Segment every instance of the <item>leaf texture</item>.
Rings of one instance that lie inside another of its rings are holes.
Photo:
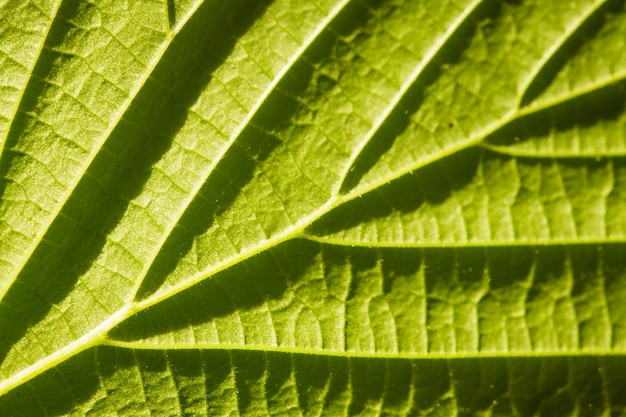
[[[507,415],[620,415],[625,413],[626,337],[626,115],[626,11],[623,0],[580,0],[565,2],[466,0],[343,0],[183,1],[111,0],[43,2],[33,0],[0,4],[0,415],[6,415]]]

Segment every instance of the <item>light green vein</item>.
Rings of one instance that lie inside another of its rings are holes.
[[[222,148],[208,168],[202,175],[201,180],[197,181],[192,191],[188,193],[185,200],[178,211],[174,216],[174,220],[170,222],[168,227],[164,232],[152,253],[151,257],[144,263],[144,267],[139,275],[132,294],[136,294],[140,287],[154,260],[176,226],[181,217],[195,198],[211,173],[233,144],[239,137],[252,120],[268,97],[287,73],[319,36],[332,20],[342,11],[351,0],[341,0],[319,24],[281,70],[258,98],[256,102]]]
[[[396,108],[400,102],[406,95],[408,91],[414,84],[427,66],[431,64],[433,59],[440,51],[458,29],[461,24],[465,22],[467,18],[484,0],[475,0],[469,4],[449,26],[446,30],[429,49],[427,53],[413,71],[393,97],[387,107],[375,121],[370,130],[364,135],[363,139],[355,149],[345,166],[340,178],[344,180],[357,159],[367,144],[378,131]],[[333,194],[338,197],[342,182],[338,181]]]
[[[300,236],[301,238],[325,244],[337,246],[362,247],[375,248],[471,248],[494,247],[519,247],[538,246],[542,247],[549,246],[572,246],[595,245],[626,243],[626,236],[622,237],[593,238],[561,239],[540,240],[536,239],[530,240],[499,240],[481,241],[447,242],[442,243],[432,242],[382,242],[350,240],[316,235],[303,231]]]
[[[21,103],[23,102],[26,86],[24,86],[21,90],[18,98],[15,103],[6,131],[2,135],[4,136],[0,138],[0,160],[3,156],[6,144],[7,138],[11,129]],[[52,14],[49,20],[50,24],[46,27],[37,50],[36,57],[40,55],[44,47],[46,40],[49,36],[50,30],[57,15],[62,2],[61,0],[57,0]],[[29,74],[32,74],[38,61],[36,58],[30,63],[30,67],[26,69]],[[2,289],[0,286],[0,301],[3,296]],[[26,85],[32,82],[31,78],[27,78]],[[43,11],[39,10],[43,13]]]
[[[295,223],[268,239],[258,242],[258,245],[245,252],[229,257],[215,264],[209,269],[201,272],[185,280],[173,285],[164,291],[158,291],[137,303],[137,309],[142,310],[167,299],[191,287],[201,281],[283,242],[296,237],[305,236],[305,229],[315,221],[339,206],[357,198],[409,173],[414,170],[470,147],[480,144],[483,139],[520,116],[520,109],[513,109],[500,120],[488,125],[482,130],[476,133],[474,138],[446,149],[436,155],[432,155],[427,159],[416,164],[407,166],[385,177],[380,178],[365,185],[357,186],[345,194],[338,196],[333,196],[324,204],[314,211],[300,219]],[[539,62],[543,65],[548,61],[550,57],[543,57]],[[524,91],[533,79],[527,79]],[[552,55],[557,50],[549,50]],[[543,245],[547,242],[539,242]]]
[[[0,383],[0,395],[55,366],[82,351],[99,344],[103,335],[118,324],[139,311],[137,303],[130,303],[115,313],[92,330],[53,354],[44,358],[20,372]],[[332,9],[309,36],[274,79],[266,88],[246,117],[239,125],[238,129],[233,133],[227,145],[232,144],[240,135],[272,91],[294,64],[319,36],[328,25],[344,7],[348,4],[350,0],[343,0]],[[225,146],[203,176],[203,180],[197,182],[193,191],[189,193],[177,215],[177,219],[181,216],[194,198],[204,182],[221,158],[231,146]],[[177,222],[173,220],[170,225],[156,245],[147,262],[143,262],[144,266],[140,274],[140,278],[145,276],[152,262],[157,255],[168,236],[174,228]],[[136,292],[141,284],[141,278],[135,282],[134,292]],[[192,15],[191,11],[187,19]]]
[[[170,32],[169,36],[164,45],[160,50],[153,58],[147,69],[142,75],[138,83],[136,83],[124,105],[117,110],[117,114],[106,130],[102,132],[100,143],[97,144],[94,148],[76,177],[75,181],[67,187],[67,191],[64,197],[60,199],[56,206],[54,211],[50,212],[44,225],[40,228],[26,251],[22,254],[20,262],[10,273],[11,277],[5,279],[0,287],[0,300],[2,300],[11,286],[34,252],[54,221],[65,205],[103,146],[106,140],[121,121],[125,112],[127,111],[134,99],[141,90],[165,53],[167,49],[186,22],[190,19],[203,2],[199,0],[181,20],[181,24],[177,27],[175,31]]]
[[[327,203],[272,238],[261,242],[253,249],[230,258],[178,285],[172,287],[166,292],[158,292],[146,299],[139,302],[131,303],[114,314],[90,332],[51,355],[5,380],[0,383],[0,393],[4,393],[64,361],[79,352],[99,344],[103,344],[134,349],[138,348],[137,344],[112,341],[105,338],[108,331],[134,314],[173,296],[218,272],[253,256],[291,238],[303,235],[305,228],[314,221],[338,206],[428,163],[428,162],[412,166],[365,187],[355,189],[345,196],[331,198]],[[169,347],[173,349],[230,349],[274,351],[293,353],[334,355],[333,352],[284,349],[249,346],[213,345],[204,347],[194,344],[189,346],[177,344]],[[519,110],[511,113],[502,120],[489,126],[478,134],[476,138],[445,151],[433,158],[431,162],[442,157],[479,143],[485,136],[520,116],[523,112]],[[231,138],[231,142],[238,136],[257,110],[263,100],[259,100],[237,132]],[[466,356],[462,354],[448,354],[439,356],[443,358],[476,357],[500,356],[496,353],[474,354]],[[566,352],[568,355],[617,354],[616,351],[601,352],[591,351]],[[373,354],[342,352],[336,356],[360,356],[369,357]],[[563,351],[558,352],[542,352],[537,355],[551,356],[564,355]],[[286,67],[272,86],[266,90],[265,95],[269,93],[287,70]],[[413,74],[413,81],[423,69],[423,65]],[[376,124],[378,129],[386,117],[381,117]],[[394,100],[394,105],[398,103],[402,94],[398,94]],[[388,354],[390,358],[399,358],[403,355]],[[157,349],[168,349],[168,345],[159,345]],[[516,352],[507,352],[506,357],[514,356]],[[429,354],[422,357],[435,358],[436,354]],[[142,80],[143,85],[151,71],[149,71]],[[385,353],[376,353],[376,357],[385,357]],[[122,116],[123,111],[119,113],[117,123]],[[36,240],[42,240],[44,231]],[[386,116],[394,109],[390,106]],[[367,141],[364,141],[359,148],[360,151]],[[191,200],[191,196],[185,204],[186,208]],[[185,22],[191,15],[193,11],[185,17]],[[197,194],[199,188],[195,188],[193,195]],[[59,212],[55,212],[51,217],[52,220]],[[165,235],[170,235],[171,227]],[[405,356],[412,359],[418,356]],[[405,92],[409,84],[403,87]],[[133,97],[140,88],[133,92]],[[313,42],[314,36],[308,41]],[[152,64],[158,61],[158,56]],[[162,246],[164,239],[158,246]],[[527,356],[523,352],[519,355]],[[298,58],[294,57],[292,63]],[[370,138],[373,131],[368,134]]]
[[[574,350],[547,350],[496,352],[453,352],[449,353],[427,352],[414,353],[406,352],[396,352],[374,351],[370,352],[288,348],[274,346],[258,345],[211,344],[175,343],[153,343],[129,342],[109,339],[105,339],[104,345],[134,350],[217,350],[263,352],[275,352],[289,354],[295,354],[353,358],[406,359],[453,359],[476,358],[489,358],[544,357],[561,357],[565,355],[574,357],[597,356],[622,356],[626,352],[619,350],[584,350],[580,349]]]
[[[537,78],[546,65],[574,34],[584,22],[588,20],[602,5],[606,3],[606,0],[600,0],[587,9],[581,14],[579,19],[572,21],[571,23],[556,41],[555,41],[538,62],[529,75],[522,90],[518,94],[519,100],[517,106],[519,110],[522,106],[522,98],[527,94],[528,89]]]

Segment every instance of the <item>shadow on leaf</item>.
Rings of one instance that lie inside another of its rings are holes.
[[[511,146],[521,142],[530,141],[537,137],[550,137],[556,133],[572,131],[571,135],[572,141],[580,140],[580,133],[576,129],[596,126],[604,122],[618,121],[626,109],[626,81],[622,81],[615,84],[607,86],[543,110],[537,113],[533,113],[515,120],[500,129],[486,138],[485,142],[498,146]],[[572,144],[569,148],[580,146]]]
[[[141,192],[152,171],[153,166],[171,146],[173,138],[185,121],[188,111],[211,78],[211,74],[223,61],[234,46],[238,35],[247,29],[263,11],[268,2],[257,3],[255,7],[241,7],[241,0],[223,5],[205,3],[174,41],[149,79],[90,166],[59,214],[0,305],[2,321],[0,325],[0,358],[4,357],[14,344],[35,324],[44,318],[51,308],[66,298],[79,281],[82,274],[93,266],[107,240],[107,236],[114,228],[129,208],[130,201]],[[233,17],[229,23],[220,17],[225,7]],[[236,24],[238,31],[234,33],[227,24]],[[66,31],[70,25],[59,23]],[[230,33],[230,37],[224,37],[223,33]],[[4,160],[9,166],[12,160]]]
[[[613,14],[621,12],[624,6],[624,0],[611,0],[605,2],[589,17],[585,21],[578,25],[576,30],[558,50],[552,56],[535,77],[532,83],[527,89],[521,101],[521,106],[523,107],[531,103],[535,99],[547,88],[571,57],[575,56],[583,45],[600,32],[605,22],[607,14]],[[570,119],[577,120],[574,118],[570,115]]]
[[[425,205],[436,205],[448,200],[454,191],[460,189],[472,181],[481,162],[482,150],[475,148],[470,148],[431,164],[391,182],[336,208],[309,227],[307,233],[320,236],[328,235],[360,225],[375,219],[388,217],[392,212],[406,213],[413,212]]]
[[[490,0],[481,3],[461,25],[446,43],[445,47],[441,47],[416,80],[404,95],[398,104],[362,151],[342,184],[341,191],[345,194],[358,184],[361,179],[383,154],[392,147],[396,137],[403,133],[411,123],[411,116],[418,111],[430,86],[436,82],[445,67],[460,61],[475,32],[481,27],[481,23],[497,19],[501,11],[502,3]],[[509,1],[505,3],[514,3],[514,1]]]
[[[272,187],[272,180],[265,177],[265,168],[270,166],[269,171],[281,162],[281,158],[291,161],[295,157],[290,138],[298,133],[298,129],[310,129],[315,117],[316,109],[307,107],[333,89],[337,80],[316,71],[322,62],[333,64],[337,54],[349,53],[345,38],[359,34],[359,28],[366,25],[372,14],[383,2],[379,0],[369,0],[366,4],[355,2],[348,4],[318,37],[302,56],[284,76],[210,175],[166,242],[143,282],[136,299],[142,299],[158,290],[181,261],[181,256],[194,252],[194,247],[210,229],[223,227],[219,223],[220,216],[225,213],[233,217],[231,207],[245,196],[249,197],[246,189],[251,183],[260,188]],[[242,250],[229,234],[225,226],[220,232],[218,241],[210,241],[210,247],[230,246],[234,254]],[[221,254],[210,253],[214,258],[209,261],[197,259],[197,267],[201,270],[217,260]],[[197,252],[193,257],[202,258]]]
[[[189,350],[177,351],[137,351],[109,348],[101,348],[85,353],[0,398],[0,411],[3,415],[22,416],[43,415],[56,416],[76,412],[105,415],[125,412],[134,415],[161,412],[186,415],[287,414],[296,410],[314,415],[353,415],[373,412],[397,415],[467,415],[488,414],[530,416],[565,416],[576,415],[597,416],[624,413],[626,405],[621,389],[626,381],[626,361],[623,357],[479,358],[455,359],[392,359],[335,357],[252,351]]]

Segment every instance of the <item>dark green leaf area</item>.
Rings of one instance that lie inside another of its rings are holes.
[[[585,416],[620,415],[626,408],[622,389],[626,381],[626,361],[618,357],[535,358],[431,359],[373,359],[259,352],[195,350],[183,351],[138,351],[103,347],[88,351],[4,396],[0,401],[0,414],[9,416],[62,415],[72,412],[84,414],[134,416],[146,413],[189,416],[230,415],[254,416],[282,414],[293,415],[304,409],[313,414],[374,416],[381,413],[394,416],[409,415],[468,416],[482,414],[517,416]],[[129,379],[138,383],[131,388],[126,383]],[[174,388],[179,393],[171,396]]]
[[[367,246],[461,246],[519,244],[551,244],[623,242],[623,232],[626,228],[626,159],[621,157],[599,158],[542,158],[512,157],[480,148],[470,148],[444,158],[347,202],[335,209],[308,228],[307,233],[314,239],[335,244]]]
[[[626,294],[626,263],[622,245],[596,245],[529,247],[490,247],[404,249],[388,248],[351,248],[320,244],[304,240],[292,240],[251,259],[249,263],[231,268],[206,281],[132,317],[111,332],[111,340],[142,346],[186,346],[191,339],[197,347],[251,347],[273,350],[291,350],[314,353],[376,355],[395,357],[419,357],[429,354],[445,355],[464,354],[480,355],[507,354],[554,355],[564,351],[606,353],[621,351],[626,348],[626,309],[621,301]]]

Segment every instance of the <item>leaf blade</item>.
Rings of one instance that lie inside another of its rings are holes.
[[[622,81],[623,1],[582,1],[541,5],[535,2],[327,1],[317,3],[288,1],[200,3],[185,0],[162,3],[113,1],[100,11],[96,4],[73,0],[65,2],[35,69],[44,86],[27,99],[38,104],[39,114],[22,113],[3,160],[1,220],[31,234],[0,241],[0,249],[12,262],[0,307],[1,409],[37,413],[50,407],[57,414],[227,413],[246,414],[344,414],[487,413],[525,415],[594,409],[600,413],[624,409],[613,385],[621,380],[598,369],[601,354],[619,374],[624,350],[623,180]],[[98,31],[105,11],[123,7],[128,18],[140,17],[138,29],[112,18],[104,24],[117,28],[110,39],[155,65],[125,68]],[[94,63],[93,71],[123,86],[115,97],[92,88],[80,59]],[[45,123],[71,139],[46,149]],[[20,192],[39,204],[29,212],[17,197]],[[59,397],[50,395],[51,381],[65,381]],[[572,109],[585,117],[571,119]]]

